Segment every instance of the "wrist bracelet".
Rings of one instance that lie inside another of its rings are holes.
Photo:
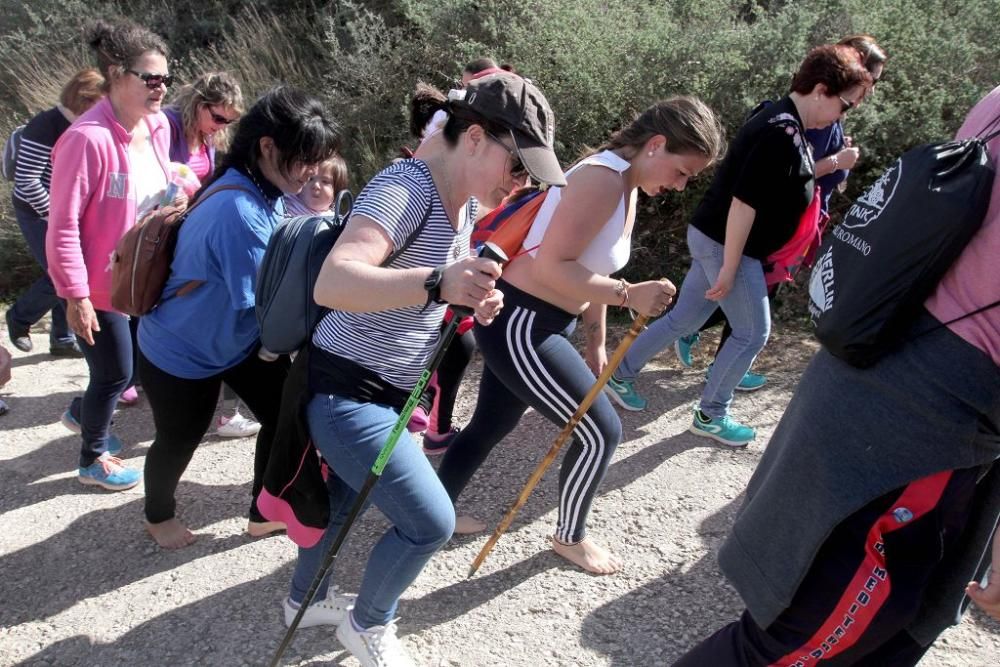
[[[838,155],[834,154],[827,157],[832,161],[832,166],[834,171],[838,170],[839,166],[839,160]]]
[[[629,302],[628,288],[630,285],[623,279],[619,279],[619,280],[615,287],[615,295],[621,300],[618,307],[627,307]]]

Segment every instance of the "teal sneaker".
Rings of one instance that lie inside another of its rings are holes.
[[[604,390],[610,398],[623,408],[632,411],[640,411],[645,409],[647,405],[647,400],[640,396],[634,389],[634,381],[619,381],[612,377],[605,386]]]
[[[762,388],[768,383],[766,375],[754,373],[748,370],[735,388],[736,391],[747,392],[752,392]],[[713,368],[711,363],[706,371],[706,380]]]
[[[108,452],[105,452],[89,466],[78,468],[78,479],[82,484],[100,486],[108,490],[115,491],[127,490],[137,485],[141,478],[141,472],[124,467],[123,462]]]
[[[674,348],[677,358],[684,367],[691,367],[693,362],[692,357],[692,349],[698,344],[701,335],[697,332],[688,336],[683,336],[674,342]]]
[[[703,420],[700,410],[695,408],[693,422],[689,430],[698,436],[708,437],[731,447],[744,447],[756,437],[754,429],[735,421],[728,415],[718,418]]]

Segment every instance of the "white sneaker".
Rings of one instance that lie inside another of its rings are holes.
[[[350,614],[344,622],[337,627],[336,635],[344,647],[357,659],[362,667],[415,667],[415,663],[410,659],[397,635],[396,619],[383,626],[375,626],[359,631],[355,629]]]
[[[239,438],[252,436],[257,434],[261,429],[261,424],[251,419],[244,417],[237,411],[230,417],[220,416],[216,432],[218,436]]]
[[[338,594],[336,588],[331,587],[325,599],[314,600],[304,614],[298,627],[303,628],[321,625],[329,625],[338,626],[344,621],[348,613],[353,607],[357,595],[346,595]],[[284,616],[286,627],[291,625],[298,611],[298,607],[293,605],[287,597],[283,602]]]

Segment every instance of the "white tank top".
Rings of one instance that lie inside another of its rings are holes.
[[[611,275],[625,266],[630,256],[631,242],[631,230],[625,235],[626,212],[627,208],[623,191],[618,205],[614,212],[577,260],[584,267],[598,275]],[[561,199],[561,188],[550,188],[523,243],[523,247],[530,249],[527,254],[535,256],[551,220],[553,214]],[[606,150],[583,159],[566,172],[567,177],[584,165],[600,165],[622,174],[630,167],[630,163],[612,152]],[[634,211],[637,192],[632,191],[630,204]]]

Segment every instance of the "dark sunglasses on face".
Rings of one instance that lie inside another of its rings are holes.
[[[845,113],[850,110],[857,106],[857,103],[853,101],[845,99],[844,97],[837,95],[841,103],[841,113]]]
[[[141,72],[127,68],[125,71],[134,75],[138,78],[143,81],[147,88],[152,89],[157,89],[161,84],[168,88],[172,85],[174,78],[172,75],[155,74],[147,72]]]
[[[236,121],[236,119],[229,119],[221,115],[214,112],[209,109],[210,115],[214,123],[221,125],[228,125]]]
[[[527,174],[527,171],[524,167],[519,156],[517,155],[516,150],[508,146],[490,132],[486,132],[486,135],[493,141],[507,151],[511,159],[511,163],[510,172],[511,176],[516,178]]]

